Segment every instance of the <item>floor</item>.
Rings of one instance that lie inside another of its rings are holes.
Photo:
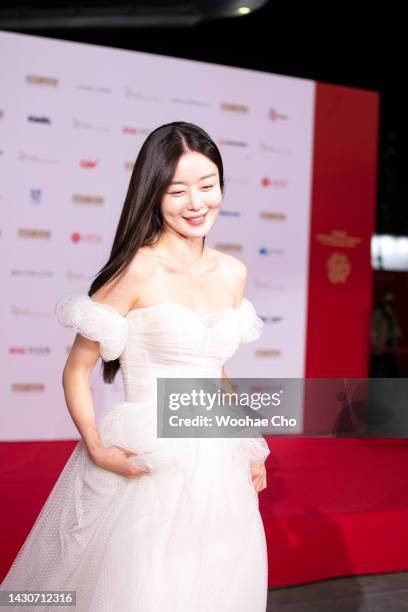
[[[282,588],[269,589],[268,602],[267,612],[273,612],[277,610],[285,612],[408,612],[408,571],[390,574],[374,574],[341,578],[302,585]]]

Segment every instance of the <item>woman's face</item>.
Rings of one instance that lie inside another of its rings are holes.
[[[162,213],[165,224],[177,232],[185,236],[198,237],[203,237],[209,232],[216,218],[222,199],[218,168],[211,160],[201,153],[189,151],[183,154],[179,160],[171,183],[166,190],[162,200]]]

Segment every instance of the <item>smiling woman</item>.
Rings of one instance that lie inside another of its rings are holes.
[[[203,244],[217,217],[223,196],[223,166],[218,148],[202,127],[178,121],[159,127],[148,136],[137,157],[109,259],[91,285],[89,294],[68,294],[57,301],[55,313],[60,324],[75,330],[76,336],[63,371],[63,386],[67,407],[81,437],[3,583],[3,590],[75,591],[77,612],[158,612],[165,609],[169,612],[266,612],[267,583],[266,541],[258,503],[258,493],[266,487],[265,460],[270,452],[264,438],[238,438],[225,436],[176,438],[160,435],[157,379],[209,378],[231,386],[223,367],[241,345],[259,339],[264,323],[245,294],[247,271],[243,262]],[[120,367],[123,378],[125,399],[109,408],[96,423],[89,377],[100,356],[103,360],[103,380],[111,383]]]

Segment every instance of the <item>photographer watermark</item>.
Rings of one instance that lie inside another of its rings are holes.
[[[340,378],[328,379],[316,378],[242,379],[198,378],[157,378],[157,436],[162,437],[228,437],[235,438],[268,435],[312,437],[408,437],[408,379],[394,379]]]

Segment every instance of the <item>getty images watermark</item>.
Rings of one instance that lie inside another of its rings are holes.
[[[264,435],[315,437],[408,437],[408,378],[391,379],[345,378],[324,379],[320,378],[281,378],[277,379],[253,378],[232,378],[227,380],[218,378],[157,378],[157,437],[224,437],[237,438]]]
[[[189,427],[197,425],[205,427],[229,427],[233,428],[240,427],[267,427],[269,423],[269,417],[263,417],[254,413],[262,407],[276,407],[280,405],[282,390],[270,394],[266,392],[245,394],[245,405],[242,401],[243,394],[234,393],[218,390],[210,393],[201,388],[191,390],[191,392],[173,392],[169,394],[168,411],[178,411],[169,415],[169,425],[177,427]],[[273,415],[270,419],[270,423],[274,426],[280,426],[284,424],[292,427],[296,425],[296,418],[287,418],[283,415]],[[242,410],[237,409],[246,406],[255,414],[244,414]],[[191,412],[197,408],[205,413],[191,416]],[[189,416],[181,415],[182,407],[188,412]],[[220,413],[216,410],[220,408],[224,409]],[[229,410],[233,408],[233,413]]]

